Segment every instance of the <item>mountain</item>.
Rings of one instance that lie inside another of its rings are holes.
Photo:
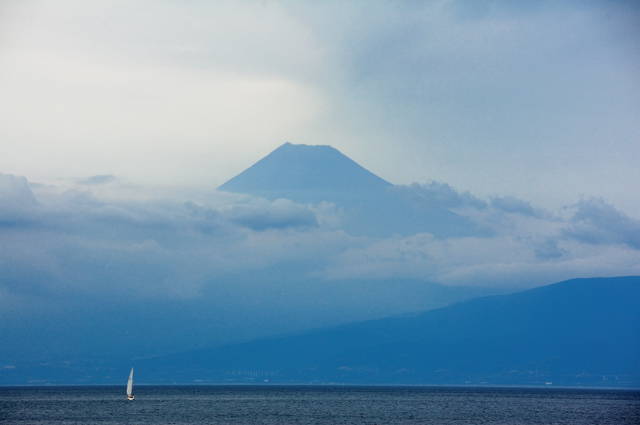
[[[332,203],[341,210],[341,228],[350,234],[386,237],[396,234],[411,235],[422,232],[429,232],[438,237],[464,236],[473,234],[475,230],[471,221],[449,210],[432,205],[412,203],[390,183],[372,173],[330,146],[296,145],[285,143],[255,164],[218,187],[220,191],[247,194],[272,200],[283,198],[304,204]]]
[[[267,380],[271,383],[422,384],[467,385],[526,385],[640,387],[640,277],[576,279],[508,295],[483,297],[413,316],[363,322],[295,336],[263,340],[139,361],[136,366],[141,376],[147,375],[166,382],[219,382],[258,383]]]
[[[319,203],[323,201],[332,201],[346,204],[354,194],[359,198],[383,193],[393,185],[362,167],[331,146],[294,145],[290,143],[285,143],[255,164],[220,186],[218,190],[237,193],[243,193],[272,200],[286,198],[299,203]]]

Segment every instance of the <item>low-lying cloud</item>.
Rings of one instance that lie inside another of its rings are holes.
[[[36,185],[36,196],[23,177],[0,175],[0,227],[3,274],[0,283],[8,293],[56,293],[70,290],[114,296],[123,293],[157,297],[196,297],[207,282],[250,270],[281,268],[282,276],[302,282],[310,275],[330,280],[343,279],[418,278],[447,284],[474,285],[532,286],[576,276],[640,274],[640,222],[626,215],[600,199],[585,199],[557,214],[536,209],[527,202],[511,197],[495,198],[489,203],[468,193],[459,193],[445,183],[399,186],[393,189],[411,204],[452,210],[484,231],[456,237],[436,237],[429,233],[389,237],[351,236],[340,227],[345,212],[334,204],[302,205],[282,198],[272,202],[261,198],[214,196],[208,203],[98,199],[89,191],[69,190],[53,195]]]
[[[78,183],[86,185],[98,185],[107,184],[115,181],[116,177],[113,175],[96,175],[92,176],[78,180]]]
[[[575,213],[572,218],[570,226],[563,230],[563,234],[567,237],[575,239],[582,242],[593,244],[624,244],[636,250],[640,249],[640,220],[636,220],[617,210],[612,205],[606,204],[601,198],[592,198],[590,199],[582,200],[575,205]]]
[[[421,203],[427,206],[454,209],[469,207],[481,210],[487,208],[488,203],[472,195],[468,192],[460,193],[455,190],[445,183],[432,182],[424,185],[416,183],[409,185],[403,185],[395,186],[393,190],[411,203]]]
[[[527,202],[516,198],[512,196],[508,196],[504,197],[499,197],[491,199],[491,206],[499,210],[509,213],[518,213],[527,216],[534,216],[535,214],[534,208]]]

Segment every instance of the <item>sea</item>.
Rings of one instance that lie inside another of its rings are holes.
[[[0,387],[0,424],[284,424],[640,424],[640,391],[573,389],[558,389],[414,387],[290,386],[156,386],[138,385],[134,389],[136,398],[133,402],[126,399],[124,387],[105,386],[27,387]]]

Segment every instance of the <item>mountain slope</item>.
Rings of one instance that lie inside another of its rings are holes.
[[[406,318],[393,318],[354,324],[293,337],[266,340],[152,359],[140,363],[140,370],[167,380],[187,382],[194,379],[228,382],[312,382],[411,384],[545,385],[549,381],[556,385],[574,386],[578,385],[628,387],[640,387],[640,277],[621,277],[571,280],[514,294],[480,298]]]
[[[446,286],[415,279],[380,279],[371,281],[349,280],[326,281],[318,278],[301,279],[299,274],[286,274],[279,268],[256,270],[210,282],[196,299],[157,299],[117,301],[102,298],[74,300],[72,296],[53,298],[49,306],[36,305],[27,315],[4,314],[0,323],[0,341],[10,341],[10,344],[0,344],[0,385],[22,385],[32,382],[56,384],[119,383],[122,378],[114,371],[131,366],[132,359],[197,349],[204,346],[224,345],[263,337],[294,333],[397,314],[413,314],[479,296],[500,293],[496,288]]]

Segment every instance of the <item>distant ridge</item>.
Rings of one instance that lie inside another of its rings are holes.
[[[218,190],[237,193],[243,193],[272,200],[283,197],[301,203],[317,203],[323,201],[347,201],[352,194],[363,195],[381,192],[393,186],[392,184],[370,172],[331,146],[323,145],[294,145],[287,142],[247,169],[218,187]]]
[[[609,278],[576,279],[508,295],[483,297],[406,318],[391,318],[352,324],[296,336],[271,339],[174,355],[148,360],[139,368],[167,381],[188,382],[196,378],[213,382],[262,382],[265,376],[272,383],[328,383],[373,384],[587,386],[640,388],[640,277]]]

